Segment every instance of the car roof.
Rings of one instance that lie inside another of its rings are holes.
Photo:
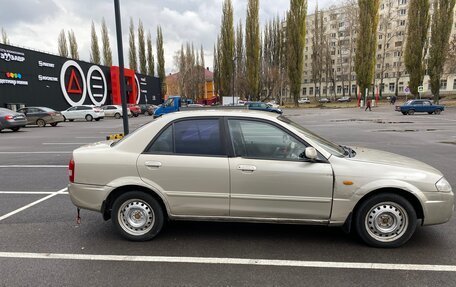
[[[275,113],[271,113],[262,111],[258,111],[242,109],[225,109],[222,108],[218,109],[208,109],[200,110],[182,111],[163,115],[163,117],[170,121],[176,119],[192,117],[247,117],[256,118],[271,119],[275,119],[280,115]]]

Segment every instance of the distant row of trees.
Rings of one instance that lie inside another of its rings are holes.
[[[4,44],[8,44],[8,45],[10,44],[8,36],[6,32],[2,26],[1,31],[1,43]]]
[[[253,100],[282,99],[285,87],[289,91],[296,106],[300,96],[304,54],[306,26],[307,0],[290,0],[290,8],[284,20],[278,17],[266,23],[261,34],[259,22],[259,0],[249,0],[247,6],[247,12],[244,31],[242,22],[238,24],[235,31],[233,20],[233,8],[231,0],[224,0],[220,32],[217,38],[217,42],[214,47],[214,73],[215,89],[221,97],[233,95]]]

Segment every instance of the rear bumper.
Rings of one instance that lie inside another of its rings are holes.
[[[27,123],[27,121],[25,118],[24,120],[6,121],[4,121],[2,125],[2,129],[7,129],[19,127],[25,127]]]
[[[111,191],[111,187],[104,186],[88,185],[84,184],[70,183],[68,186],[68,191],[73,204],[80,208],[101,212],[103,202]]]

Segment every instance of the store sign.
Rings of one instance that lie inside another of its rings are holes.
[[[58,82],[58,78],[56,77],[46,76],[42,75],[38,75],[38,80],[41,81],[47,81]]]
[[[28,85],[28,81],[21,80],[22,78],[22,74],[18,73],[8,72],[6,74],[6,79],[0,79],[0,84],[5,85],[3,84],[10,85],[15,85],[13,86],[19,85],[26,86]]]
[[[0,49],[0,59],[1,59],[8,62],[11,61],[24,62],[25,60],[24,54],[19,52],[12,51],[3,49]]]
[[[88,93],[93,104],[99,106],[105,104],[107,97],[107,81],[100,67],[95,65],[91,66],[86,77],[82,69],[76,61],[68,60],[62,67],[60,75],[60,79],[61,89],[65,99],[72,106],[82,105],[85,101]],[[69,78],[66,77],[68,70],[69,72]],[[101,98],[101,100],[97,100],[97,98]]]
[[[38,66],[41,67],[45,67],[54,68],[55,66],[55,64],[54,63],[50,63],[42,61],[38,61]]]

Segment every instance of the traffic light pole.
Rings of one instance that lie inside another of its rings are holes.
[[[123,54],[122,33],[121,25],[120,8],[119,0],[114,0],[116,28],[117,40],[118,59],[119,63],[119,74],[120,88],[122,108],[123,119],[124,135],[127,135],[129,132],[128,117],[127,102],[125,88],[124,62]]]

